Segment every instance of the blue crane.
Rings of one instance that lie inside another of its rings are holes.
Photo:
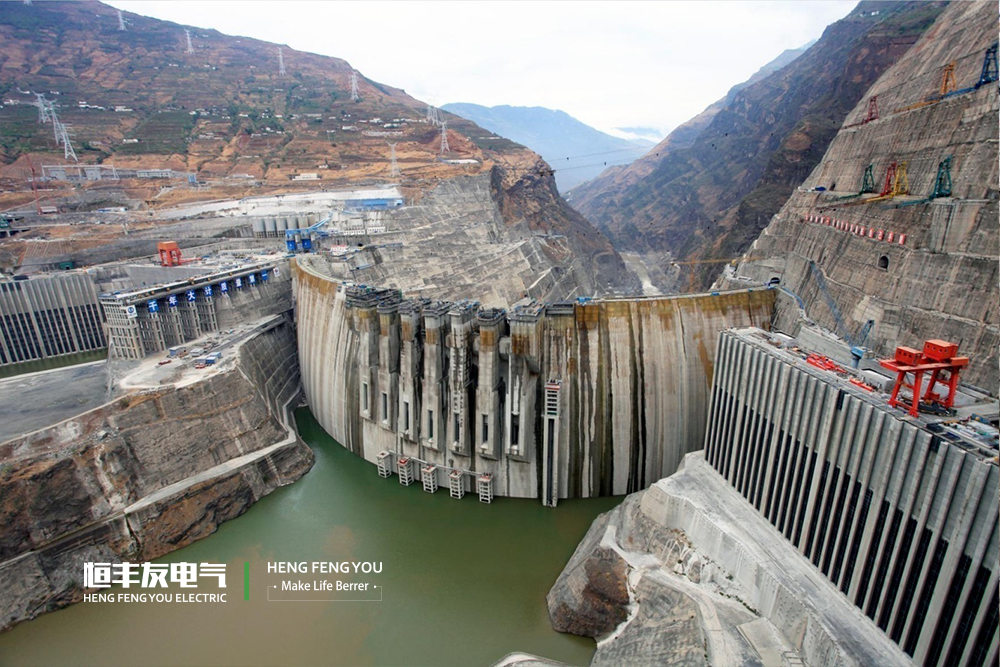
[[[830,312],[834,319],[838,334],[848,343],[854,362],[854,367],[858,366],[859,361],[864,357],[866,351],[864,345],[876,321],[868,319],[856,336],[848,334],[847,329],[837,305],[827,287],[825,277],[822,271],[815,262],[810,260],[809,267]]]
[[[333,218],[332,212],[318,222],[311,226],[303,229],[291,229],[285,230],[285,237],[287,250],[292,253],[298,252],[300,246],[302,252],[310,252],[312,249],[312,242],[313,234],[320,236],[327,236],[326,232],[321,231],[321,228],[330,222]]]

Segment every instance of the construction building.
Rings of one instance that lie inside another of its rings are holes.
[[[50,276],[43,276],[20,280],[0,280],[0,366],[102,349],[107,346],[103,328],[104,316],[98,304],[98,291],[92,277],[81,271]]]
[[[198,338],[205,334],[224,329],[266,314],[291,309],[290,278],[286,263],[278,259],[270,259],[135,290],[101,294],[100,303],[108,323],[108,336],[112,356],[128,359],[140,359],[148,355]]]
[[[900,347],[896,358],[881,365],[902,374],[890,397],[870,384],[871,372],[849,370],[822,356],[802,352],[793,339],[751,328],[722,331],[719,338],[705,442],[705,459],[786,539],[919,665],[996,665],[998,652],[998,459],[997,402],[971,389],[942,395],[957,384],[958,372],[969,360],[955,356],[956,346],[929,340],[923,353]],[[912,416],[898,393],[902,387],[935,404]],[[929,385],[904,384],[905,373],[934,373]],[[955,381],[945,384],[946,373],[930,366],[947,366]]]

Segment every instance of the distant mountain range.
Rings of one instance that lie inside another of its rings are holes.
[[[600,174],[608,165],[628,163],[644,154],[656,142],[645,139],[623,139],[607,134],[585,124],[562,111],[538,107],[518,107],[505,105],[489,107],[468,103],[452,103],[443,105],[442,109],[472,121],[498,135],[522,144],[541,155],[555,171],[556,184],[562,193]]]

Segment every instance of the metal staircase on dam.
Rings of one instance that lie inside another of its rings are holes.
[[[477,488],[480,502],[487,503],[491,503],[493,499],[492,474],[484,473],[479,476],[477,483]]]
[[[465,476],[473,477],[476,481],[475,490],[480,502],[490,504],[494,499],[493,475],[489,473],[478,473],[474,471],[456,468],[443,468],[437,464],[413,457],[401,456],[393,462],[397,454],[388,450],[383,450],[376,457],[376,464],[379,476],[386,479],[395,472],[398,476],[400,485],[409,486],[415,481],[415,467],[420,465],[420,479],[423,490],[428,493],[436,493],[439,488],[438,468],[448,470],[448,486],[450,498],[462,499],[466,493]]]

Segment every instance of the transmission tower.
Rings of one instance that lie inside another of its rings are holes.
[[[430,104],[428,104],[427,111],[427,122],[433,125],[440,125],[441,121],[440,120],[438,109]]]
[[[187,48],[187,53],[190,54],[194,53],[191,37],[190,31],[187,29],[184,30],[186,36]]]
[[[356,71],[352,71],[351,78],[351,98],[353,102],[358,102],[360,98],[358,92],[358,79]]]
[[[397,162],[396,147],[397,143],[388,143],[391,150],[390,158],[391,162],[390,173],[390,178],[401,178],[401,172]]]
[[[41,124],[48,123],[51,119],[49,111],[49,102],[44,98],[44,94],[36,93],[36,106],[38,106],[39,112],[38,122]]]
[[[67,160],[71,159],[75,162],[79,162],[69,137],[68,128],[58,118],[53,102],[45,99],[43,94],[36,94],[37,100],[36,104],[39,106],[39,123],[46,123],[51,121],[53,126],[53,135],[57,146],[62,145],[64,148],[64,155]]]
[[[440,154],[443,155],[446,153],[450,152],[447,136],[447,125],[446,121],[440,123],[441,131],[441,141]]]
[[[121,10],[118,10],[118,17],[119,31],[126,31],[126,25]]]
[[[64,156],[67,160],[71,159],[75,162],[79,162],[77,156],[70,140],[67,126],[57,119],[53,119],[57,134],[57,145],[62,144],[64,148]]]
[[[283,58],[283,55],[281,47],[278,47],[279,76],[283,78],[286,74],[286,70]]]

